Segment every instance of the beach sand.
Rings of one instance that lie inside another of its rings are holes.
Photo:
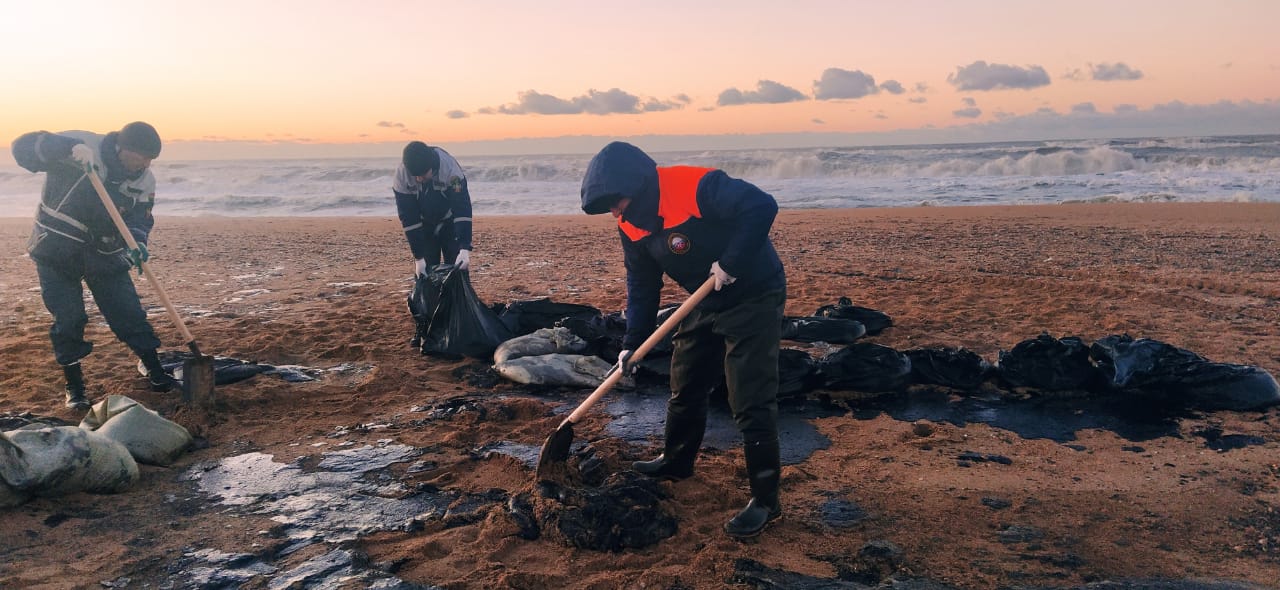
[[[680,521],[677,535],[650,547],[614,553],[568,548],[549,538],[521,540],[500,506],[472,525],[374,533],[344,546],[408,582],[451,588],[718,588],[728,586],[740,559],[819,578],[847,576],[865,544],[886,540],[901,549],[898,572],[968,588],[1075,585],[1121,578],[1226,579],[1280,588],[1280,408],[1263,411],[1191,413],[1177,422],[1176,434],[1134,442],[1105,429],[1081,429],[1070,446],[978,423],[920,425],[885,415],[817,417],[813,423],[831,445],[783,471],[784,517],[753,542],[730,541],[720,527],[748,499],[740,449],[706,452],[690,480],[661,484],[672,495],[665,505]],[[208,442],[168,468],[143,466],[141,480],[124,494],[40,498],[0,513],[0,588],[91,588],[128,577],[127,587],[183,587],[168,567],[199,548],[259,554],[281,548],[270,519],[205,501],[181,475],[200,463],[256,450],[284,463],[336,449],[339,443],[376,444],[380,439],[427,449],[435,468],[402,476],[409,482],[464,492],[529,491],[534,474],[511,457],[471,453],[486,442],[505,440],[539,446],[563,418],[549,409],[585,398],[587,391],[558,392],[546,400],[509,401],[507,414],[461,414],[450,420],[423,420],[413,407],[431,406],[464,394],[483,400],[519,390],[514,384],[474,385],[464,378],[486,367],[481,361],[426,358],[407,346],[414,327],[405,306],[413,264],[396,220],[383,218],[159,218],[150,247],[155,269],[205,352],[276,364],[370,367],[299,385],[264,376],[217,389],[222,406],[209,416],[142,388],[132,357],[91,308],[90,334],[97,350],[84,362],[92,398],[123,393],[161,411]],[[988,359],[1041,332],[1090,340],[1119,333],[1162,340],[1216,361],[1254,365],[1280,376],[1280,204],[1214,203],[1210,204],[1132,204],[783,211],[771,234],[788,271],[788,315],[808,315],[843,296],[892,316],[894,327],[867,340],[902,350],[918,346],[966,347]],[[472,283],[486,304],[542,298],[618,311],[626,298],[620,246],[609,216],[476,218]],[[26,411],[77,422],[81,417],[62,407],[61,376],[52,358],[34,267],[23,251],[30,219],[1,219],[0,235],[0,413]],[[825,524],[819,510],[834,494],[857,504],[867,517],[844,529]],[[183,344],[141,278],[138,285],[167,350]],[[1209,429],[1262,439],[1260,444],[1216,452],[1196,433]],[[614,470],[654,452],[659,433],[653,446],[602,445]],[[608,418],[597,409],[576,431],[579,439],[598,439]],[[272,561],[283,569],[324,551],[314,546]],[[1012,464],[958,462],[965,451],[1008,457]],[[857,396],[832,394],[833,402],[856,411]],[[674,303],[684,296],[669,284],[663,298]],[[1007,500],[1008,508],[989,507],[983,500]]]

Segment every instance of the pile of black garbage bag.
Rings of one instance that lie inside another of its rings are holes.
[[[1157,340],[1119,335],[1107,336],[1087,345],[1080,337],[1055,338],[1046,333],[1018,343],[992,363],[965,348],[933,347],[899,351],[884,345],[859,341],[893,326],[891,317],[880,311],[855,305],[845,296],[835,304],[821,306],[810,316],[783,318],[782,340],[843,346],[815,359],[808,351],[783,347],[779,356],[780,398],[799,397],[815,390],[885,393],[905,392],[914,387],[944,388],[959,393],[998,389],[1023,393],[1060,392],[1145,396],[1159,402],[1210,410],[1254,410],[1280,404],[1280,389],[1274,377],[1260,367],[1212,362],[1192,352]],[[565,327],[589,344],[584,354],[597,355],[612,364],[621,350],[626,323],[621,313],[604,313],[592,306],[557,302],[544,298],[485,306],[474,293],[465,274],[446,264],[437,266],[418,280],[408,302],[416,327],[414,343],[423,353],[491,360],[494,349],[507,340],[544,328]],[[672,347],[669,335],[640,362],[636,380],[662,383],[668,376]],[[658,323],[678,307],[670,305],[659,310]]]

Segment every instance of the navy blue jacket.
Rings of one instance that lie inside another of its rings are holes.
[[[786,291],[784,267],[768,235],[778,209],[775,198],[751,184],[715,169],[701,178],[695,191],[698,215],[670,228],[658,214],[660,197],[658,166],[640,149],[622,141],[608,144],[588,165],[581,189],[582,209],[589,213],[604,213],[619,197],[629,197],[632,201],[622,215],[623,220],[650,233],[636,241],[619,229],[627,275],[627,331],[623,346],[634,350],[654,329],[664,273],[691,293],[707,280],[712,263],[718,261],[722,269],[738,280],[700,302],[699,308],[714,311],[726,309],[750,298],[774,291]],[[685,240],[679,248],[672,248],[672,240]]]
[[[116,152],[116,132],[101,136],[85,132],[65,132],[61,134],[38,131],[22,135],[13,142],[12,151],[17,164],[32,172],[45,172],[46,177],[28,250],[33,259],[54,265],[84,255],[92,258],[85,263],[89,269],[105,272],[127,269],[130,264],[123,254],[125,243],[103,205],[99,196],[79,164],[70,159],[71,147],[84,142],[97,152],[106,172],[103,184],[133,237],[139,243],[146,244],[154,224],[152,209],[154,204],[155,180],[149,168],[132,175],[126,171]]]
[[[453,157],[441,148],[431,148],[437,151],[440,163],[433,178],[425,183],[418,183],[401,162],[396,169],[393,180],[393,189],[398,215],[414,258],[418,260],[427,256],[427,237],[439,234],[446,224],[451,224],[452,234],[460,249],[472,250],[472,205],[466,178],[462,168]],[[454,261],[445,259],[446,264]]]

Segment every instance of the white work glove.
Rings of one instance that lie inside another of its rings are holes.
[[[721,268],[718,261],[715,261],[711,266],[711,270],[710,274],[715,278],[714,288],[717,292],[721,290],[723,286],[732,285],[736,280],[736,278],[730,275]]]
[[[426,263],[424,259],[415,259],[415,276],[425,276],[427,273],[427,267]]]
[[[72,160],[78,164],[87,172],[95,172],[101,169],[101,165],[94,149],[87,144],[81,143],[72,147],[70,156]]]
[[[469,269],[470,250],[465,249],[461,249],[458,254],[454,264],[457,269],[464,271],[470,270]]]
[[[631,357],[634,351],[629,349],[626,349],[619,352],[617,364],[615,364],[615,368],[625,377],[634,375],[637,369],[635,365],[631,363]]]

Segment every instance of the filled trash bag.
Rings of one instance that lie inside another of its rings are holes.
[[[904,351],[911,363],[911,379],[914,384],[937,385],[965,391],[977,390],[992,372],[992,366],[978,354],[963,348],[917,348]]]
[[[823,377],[823,388],[831,390],[846,390],[866,392],[891,392],[903,390],[910,383],[911,369],[910,360],[903,354],[890,347],[871,343],[855,343],[830,354],[819,360],[818,367]]]
[[[423,354],[438,354],[490,359],[498,346],[514,336],[495,313],[481,302],[470,285],[466,273],[458,271],[453,264],[440,264],[431,268],[426,275],[417,277],[414,288],[408,299],[408,308],[414,319],[416,328],[415,340]]]
[[[1090,348],[1090,355],[1110,388],[1156,395],[1203,410],[1256,410],[1280,404],[1280,388],[1272,375],[1260,368],[1252,366],[1211,362],[1195,353],[1160,341],[1145,338],[1135,339],[1127,335],[1113,335],[1095,341]]]
[[[833,344],[850,344],[867,333],[866,327],[856,320],[825,317],[786,317],[782,320],[781,333],[781,339],[808,343],[821,341]]]
[[[777,395],[779,399],[801,397],[822,385],[823,379],[818,370],[818,364],[807,351],[785,348],[779,350],[778,370],[779,382]]]
[[[854,320],[864,325],[867,335],[875,335],[887,328],[892,326],[892,319],[886,314],[877,310],[853,305],[851,299],[847,297],[840,297],[836,305],[825,305],[818,308],[813,316]]]
[[[592,317],[569,316],[557,321],[555,326],[569,329],[573,334],[584,340],[588,345],[583,354],[593,354],[602,358],[616,362],[617,355],[621,352],[626,329],[626,322],[621,313],[616,312]]]
[[[557,322],[565,318],[575,318],[587,320],[601,316],[599,309],[586,305],[555,302],[547,297],[534,300],[519,301],[508,304],[495,304],[493,310],[502,322],[513,335],[522,335],[531,333],[539,329],[554,327]]]
[[[1013,387],[1024,387],[1052,391],[1089,390],[1096,389],[1100,381],[1099,374],[1089,358],[1089,349],[1079,337],[1065,337],[1059,340],[1045,332],[1033,339],[1022,340],[1008,352],[1002,350],[999,355],[998,368],[999,377]]]

